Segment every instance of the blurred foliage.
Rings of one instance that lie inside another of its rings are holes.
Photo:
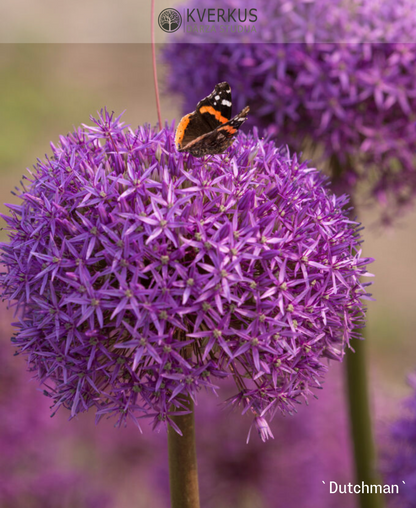
[[[87,86],[84,90],[65,83],[61,83],[59,75],[54,74],[54,63],[60,56],[59,46],[53,45],[43,45],[18,44],[16,45],[2,45],[0,56],[0,80],[1,84],[0,109],[2,121],[0,125],[0,171],[18,168],[32,156],[34,161],[40,143],[48,132],[54,132],[56,137],[58,128],[66,124],[71,126],[75,116],[87,111],[93,93]]]

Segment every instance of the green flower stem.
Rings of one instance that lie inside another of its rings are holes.
[[[372,426],[367,375],[366,345],[367,341],[353,340],[351,344],[355,351],[346,350],[346,372],[349,412],[350,430],[353,443],[356,484],[361,485],[362,481],[368,485],[381,485],[381,479],[378,473],[376,459],[376,454],[372,430]],[[368,494],[362,493],[359,498],[360,508],[384,508],[383,494]],[[344,173],[344,168],[337,156],[333,155],[330,160],[330,168],[332,181],[335,185]],[[356,216],[356,209],[351,209],[350,217],[353,221]],[[350,159],[349,164],[354,164]],[[350,204],[354,206],[352,199]]]
[[[157,71],[156,58],[155,35],[155,0],[151,0],[151,37],[152,59],[153,73],[155,92],[156,104],[157,114],[158,116],[159,130],[163,129],[162,128],[161,111],[160,102],[160,98],[158,84]]]
[[[172,417],[173,421],[180,429],[184,436],[180,436],[170,425],[168,429],[169,476],[170,480],[171,508],[200,508],[198,480],[195,438],[194,405],[192,400],[188,397],[187,402],[187,406],[192,412],[186,415]]]
[[[356,484],[360,485],[363,482],[368,485],[381,485],[382,481],[377,471],[375,447],[372,432],[372,427],[367,380],[366,363],[366,341],[359,340],[355,340],[351,343],[356,353],[348,350],[346,356],[346,371],[348,391],[349,413],[351,434],[354,447],[354,456],[356,480]],[[360,508],[381,508],[384,506],[383,495],[374,493],[370,494],[361,493],[359,498]]]

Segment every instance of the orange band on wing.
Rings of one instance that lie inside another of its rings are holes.
[[[216,119],[222,123],[226,123],[230,120],[222,116],[220,111],[215,110],[212,106],[202,106],[199,110],[200,114],[207,113],[213,115]]]
[[[218,129],[219,131],[224,130],[225,130],[232,134],[236,132],[238,130],[234,128],[230,125],[226,125],[228,126],[219,127]]]
[[[179,123],[175,134],[175,144],[179,147],[180,147],[184,136],[185,130],[189,123],[190,119],[190,114],[184,116]]]

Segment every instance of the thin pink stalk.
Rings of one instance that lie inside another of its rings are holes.
[[[156,101],[157,114],[158,114],[159,129],[162,129],[161,111],[160,102],[158,83],[157,74],[156,57],[155,40],[155,19],[154,15],[155,9],[155,0],[151,0],[151,38],[152,54],[153,72]]]

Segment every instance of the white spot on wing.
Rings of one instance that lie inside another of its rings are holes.
[[[216,99],[218,101],[220,98],[219,94],[218,96],[217,94],[215,97],[215,101]]]
[[[231,107],[232,103],[229,101],[225,99],[223,99],[222,102],[222,104],[226,106]]]

